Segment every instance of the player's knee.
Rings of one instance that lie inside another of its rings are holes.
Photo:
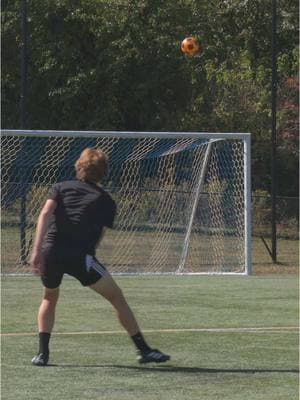
[[[122,290],[116,285],[114,285],[111,289],[110,293],[108,295],[108,300],[114,305],[115,305],[123,301],[124,300],[124,296]]]
[[[57,302],[59,294],[59,289],[57,288],[53,289],[45,288],[43,295],[43,300],[47,301],[54,304]]]
[[[124,298],[122,290],[121,291],[120,287],[117,286],[113,288],[112,293],[112,298],[115,300],[120,300]]]

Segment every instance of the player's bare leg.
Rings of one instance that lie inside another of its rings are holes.
[[[39,341],[39,350],[37,355],[32,359],[32,363],[37,366],[43,366],[47,365],[49,357],[49,342],[51,333],[54,325],[55,317],[55,311],[57,302],[59,295],[59,288],[52,289],[44,288],[43,298],[38,312],[38,319]]]
[[[130,336],[132,336],[138,333],[139,329],[137,322],[134,315],[127,302],[121,290],[110,275],[108,273],[94,284],[89,287],[100,294],[112,304],[116,310],[119,321],[126,330]]]
[[[170,359],[170,356],[163,353],[158,350],[150,348],[144,339],[135,317],[124,296],[121,289],[118,286],[109,273],[107,273],[97,282],[89,287],[94,290],[108,300],[115,308],[119,321],[128,333],[133,341],[138,351],[138,360],[140,363],[157,362],[164,362]]]
[[[59,295],[59,288],[52,289],[44,288],[43,298],[38,312],[38,326],[39,332],[46,332],[51,333],[54,325],[55,317],[55,310]]]

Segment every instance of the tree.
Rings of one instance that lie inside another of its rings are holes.
[[[47,1],[33,0],[28,3],[29,58],[28,79],[28,127],[38,129],[73,129],[211,131],[244,131],[252,133],[252,164],[254,189],[270,190],[271,68],[271,0],[218,0],[213,2],[200,0],[161,1],[155,0],[57,0]],[[298,109],[296,80],[298,64],[297,50],[298,4],[297,0],[287,0],[279,3],[278,49],[279,95],[278,126],[279,130],[280,194],[296,195],[297,177],[295,170],[298,161],[296,147]],[[2,123],[5,128],[19,128],[20,59],[20,0],[2,1]],[[190,34],[199,37],[203,50],[199,57],[188,58],[179,51],[181,40]]]

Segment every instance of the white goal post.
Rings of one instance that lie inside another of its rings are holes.
[[[51,185],[59,181],[74,179],[74,162],[85,147],[99,147],[109,156],[109,173],[102,185],[116,201],[118,210],[114,230],[108,230],[97,252],[97,257],[114,274],[251,274],[251,171],[250,133],[150,132],[85,131],[1,130],[1,202],[2,224],[2,273],[29,273],[28,261],[37,218]]]

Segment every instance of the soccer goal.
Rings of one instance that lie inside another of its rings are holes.
[[[28,262],[37,218],[50,186],[58,181],[74,179],[74,162],[85,147],[98,147],[104,150],[109,158],[109,173],[103,185],[116,201],[118,209],[114,230],[108,230],[97,252],[97,257],[114,274],[247,274],[251,272],[250,134],[236,133],[208,133],[164,132],[27,131],[3,130],[1,137],[2,174],[1,178],[2,242],[2,273],[29,273]]]

